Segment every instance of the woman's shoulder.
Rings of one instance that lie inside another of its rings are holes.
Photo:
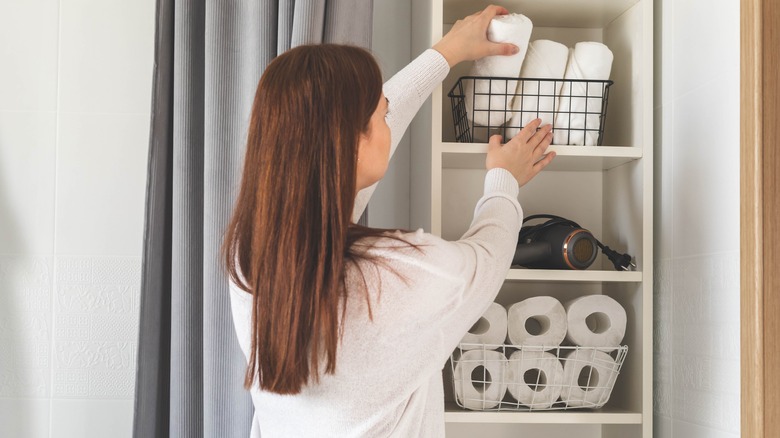
[[[392,262],[389,266],[393,269],[413,270],[445,277],[456,277],[462,257],[458,246],[435,235],[419,229],[415,231],[389,231],[379,236],[362,239],[355,244],[361,247],[369,257],[369,260],[375,257],[381,260]]]
[[[442,244],[444,240],[432,234],[424,232],[421,228],[414,231],[404,231],[400,230],[388,231],[381,234],[362,238],[355,243],[356,248],[364,250],[368,253],[381,253],[385,251],[391,251],[400,255],[408,253],[420,253]]]

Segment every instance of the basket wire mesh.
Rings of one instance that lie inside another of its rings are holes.
[[[461,343],[453,353],[451,359],[452,380],[456,402],[461,408],[484,411],[534,411],[567,410],[579,408],[601,408],[607,403],[628,351],[628,346],[620,346],[613,349],[607,348],[568,346],[530,346],[475,344]],[[559,369],[553,373],[549,369]]]
[[[608,104],[609,89],[613,82],[609,80],[583,80],[465,76],[458,79],[448,94],[451,103],[456,142],[470,143],[477,142],[486,142],[491,135],[501,134],[505,143],[510,139],[532,119],[541,118],[544,123],[554,124],[556,133],[553,144],[585,144],[602,145]]]

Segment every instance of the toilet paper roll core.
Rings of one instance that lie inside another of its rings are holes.
[[[507,372],[508,391],[518,402],[532,409],[548,409],[557,401],[562,391],[563,373],[563,367],[557,357],[549,352],[537,351],[526,351],[520,350],[513,352],[508,361]]]
[[[514,345],[523,345],[546,346],[552,348],[559,345],[563,340],[567,332],[566,312],[563,306],[556,298],[546,296],[532,297],[512,305],[508,311],[507,333],[510,343]]]
[[[563,383],[563,390],[561,394],[562,401],[567,403],[567,407],[600,407],[608,401],[617,376],[617,365],[614,359],[607,353],[593,349],[573,351],[564,358]]]
[[[507,390],[506,369],[506,358],[502,352],[487,350],[470,350],[463,352],[462,356],[456,360],[454,371],[454,390],[458,403],[465,408],[475,410],[490,409],[499,405]]]
[[[568,327],[566,337],[569,341],[578,346],[597,347],[610,351],[618,347],[625,336],[627,317],[625,309],[614,299],[605,295],[589,295],[567,302],[565,306]]]

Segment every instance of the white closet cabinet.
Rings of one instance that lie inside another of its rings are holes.
[[[653,108],[653,0],[498,0],[493,2],[530,18],[535,25],[531,39],[548,38],[570,46],[579,41],[601,41],[615,53],[603,146],[551,146],[559,155],[545,172],[521,189],[519,198],[526,215],[548,212],[577,221],[608,246],[634,256],[638,269],[633,272],[617,272],[603,254],[587,271],[567,271],[512,269],[496,301],[507,305],[535,295],[553,295],[564,301],[585,294],[604,294],[613,297],[627,309],[628,327],[623,344],[628,346],[628,354],[608,404],[603,409],[537,412],[480,412],[463,410],[453,403],[446,370],[444,375],[447,400],[445,419],[448,437],[560,436],[584,438],[599,437],[652,437],[652,306]],[[448,239],[458,239],[471,223],[474,205],[482,193],[486,143],[455,143],[450,100],[446,95],[459,77],[468,74],[469,64],[456,67],[419,113],[412,128],[412,229],[419,227]],[[456,20],[484,8],[489,2],[479,0],[414,0],[412,8],[412,53],[420,53],[440,39]]]

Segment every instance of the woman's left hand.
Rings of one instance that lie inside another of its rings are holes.
[[[503,55],[514,55],[520,50],[517,46],[507,43],[495,43],[487,40],[487,30],[491,20],[497,15],[508,14],[508,10],[502,7],[491,5],[483,10],[457,21],[452,28],[433,48],[442,54],[451,68],[462,61],[476,60],[486,56]]]

